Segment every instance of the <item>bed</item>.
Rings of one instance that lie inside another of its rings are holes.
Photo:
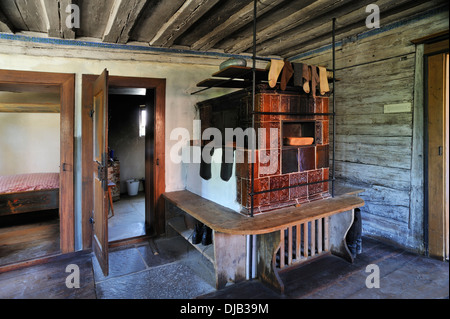
[[[59,209],[59,173],[32,173],[30,174],[24,174],[4,176],[0,176],[0,216],[46,210]]]

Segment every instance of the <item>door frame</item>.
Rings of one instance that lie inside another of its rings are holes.
[[[448,141],[445,136],[445,127],[449,125],[449,121],[445,105],[445,87],[446,83],[445,60],[445,54],[449,53],[448,40],[448,31],[447,34],[447,40],[433,41],[424,44],[424,133],[424,232],[425,251],[428,256],[441,259],[448,258],[448,199],[445,173],[450,169],[446,164],[448,153]],[[441,158],[436,156],[438,143],[443,149],[443,153]],[[436,103],[444,103],[443,110],[436,109]],[[441,125],[443,129],[442,133],[435,130]],[[430,126],[430,120],[440,122]],[[436,72],[431,75],[430,68],[433,68]],[[437,89],[430,89],[430,85]],[[435,116],[439,112],[441,116]],[[441,71],[436,69],[442,67]]]
[[[26,86],[44,90],[49,87],[58,87],[60,91],[60,172],[59,204],[60,220],[60,249],[62,254],[73,252],[75,248],[74,196],[74,122],[75,100],[75,74],[27,71],[5,70],[0,70],[0,85],[9,85]]]
[[[164,202],[161,195],[165,192],[165,109],[166,79],[119,76],[109,76],[109,86],[127,88],[139,88],[152,89],[155,91],[154,110],[154,136],[158,136],[153,141],[149,141],[149,137],[146,134],[146,158],[151,156],[148,142],[154,147],[153,157],[151,161],[146,160],[145,167],[145,208],[146,220],[151,224],[146,226],[146,233],[149,237],[164,233],[165,229],[165,219]],[[82,135],[81,140],[82,162],[82,240],[84,249],[92,248],[92,228],[89,220],[91,216],[92,208],[92,167],[89,162],[92,157],[92,121],[89,114],[92,108],[93,94],[93,84],[98,75],[90,75],[82,74]]]

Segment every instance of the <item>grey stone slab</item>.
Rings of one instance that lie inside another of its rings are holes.
[[[93,263],[94,275],[96,282],[102,281],[111,278],[136,272],[143,270],[147,268],[139,252],[136,248],[128,248],[126,249],[115,250],[109,252],[109,275],[105,278],[96,258],[93,258]]]
[[[103,281],[97,284],[97,297],[101,299],[191,299],[201,295],[209,293],[215,290],[214,288],[198,276],[188,267],[179,263],[173,263],[158,267],[149,268],[144,271]]]

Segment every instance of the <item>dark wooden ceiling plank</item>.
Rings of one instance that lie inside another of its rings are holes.
[[[0,1],[0,9],[10,22],[13,26],[15,30],[20,31],[29,31],[28,27],[23,19],[17,6],[15,2],[16,1]]]
[[[209,26],[211,31],[193,43],[192,49],[199,50],[208,50],[214,47],[214,45],[229,35],[246,25],[252,23],[254,12],[254,6],[253,1],[224,20],[224,22],[216,26],[214,25]],[[281,0],[262,0],[257,2],[257,18],[268,12],[285,1]]]
[[[292,56],[292,51],[299,50],[308,45],[327,39],[331,42],[332,21],[325,21],[316,27],[306,30],[306,28],[298,31],[303,35],[301,37],[297,37],[297,41],[291,43],[291,46],[284,50],[277,51],[277,54],[283,54],[283,56]],[[338,17],[336,23],[336,34],[337,36],[341,34],[346,33],[352,30],[359,30],[354,33],[366,30],[365,21],[368,14],[365,11],[364,7],[355,7],[355,10]],[[391,0],[380,0],[375,3],[379,6],[380,10],[383,14],[383,22],[389,13],[392,13],[394,8],[401,8],[401,10],[405,9],[405,4],[411,6],[411,0],[398,0],[394,2]],[[427,0],[423,0],[418,2],[423,2]],[[360,30],[363,25],[364,29]]]
[[[222,0],[211,10],[200,19],[188,30],[179,37],[177,39],[175,43],[179,45],[183,45],[191,48],[193,43],[194,43],[199,39],[211,32],[215,27],[223,23],[227,20],[234,14],[255,0],[243,0],[239,1],[231,0]]]
[[[297,26],[308,19],[313,15],[322,12],[332,6],[336,5],[337,3],[341,4],[343,0],[312,0],[304,1],[295,0],[289,2],[285,5],[274,10],[257,21],[257,31],[256,42],[260,43],[268,39],[273,38],[292,28]],[[252,47],[253,43],[253,32],[252,25],[248,25],[244,30],[240,30],[238,34],[230,36],[230,38],[219,44],[221,48],[230,53],[243,52]],[[348,2],[349,0],[344,0]]]
[[[80,9],[80,16],[81,23],[80,28],[75,29],[77,37],[78,36],[97,38],[101,39],[103,37],[104,31],[108,21],[110,12],[115,0],[91,1],[93,0],[77,0],[73,2],[77,4]],[[66,15],[64,13],[64,18]]]
[[[67,25],[67,18],[68,14],[66,10],[67,10],[68,6],[73,5],[73,4],[78,5],[76,1],[72,0],[58,0],[59,4],[60,27],[62,37],[66,39],[75,39],[76,35],[75,29]]]
[[[130,37],[130,33],[136,22],[138,17],[146,4],[148,0],[124,0],[120,1],[116,1],[111,10],[111,13],[102,39],[104,42],[115,43],[127,43]]]
[[[428,0],[419,2],[413,1],[409,3],[405,3],[399,7],[387,11],[383,10],[382,23],[385,25],[402,20],[426,11],[444,4],[446,3],[446,1],[438,0],[430,1]],[[309,51],[313,49],[329,45],[331,41],[331,35],[324,33],[321,35],[311,35],[309,40],[302,42],[295,46],[289,48],[285,51],[280,51],[279,53],[286,57],[290,58]],[[340,19],[337,19],[336,41],[340,41],[344,39],[349,38],[357,34],[360,34],[368,30],[365,24],[365,17],[364,19],[350,23],[344,25]],[[331,22],[325,28],[331,28]]]
[[[48,24],[47,27],[47,32],[49,37],[55,37],[62,38],[61,26],[60,15],[60,5],[59,1],[51,0],[42,0],[42,4],[44,8],[44,14],[46,14]]]
[[[44,16],[43,8],[40,1],[32,0],[24,0],[20,1],[16,0],[15,2],[18,9],[21,15],[23,20],[27,26],[29,31],[42,32],[47,32],[47,26],[43,18]]]
[[[9,33],[14,33],[15,28],[14,27],[13,25],[2,11],[0,8],[0,32]]]
[[[176,39],[178,37],[184,32],[215,5],[220,1],[218,0],[186,0],[182,7],[167,21],[157,33],[153,39],[149,41],[150,45],[167,47],[172,45]]]
[[[330,22],[334,17],[338,18],[356,10],[361,13],[361,15],[366,17],[365,7],[375,2],[372,0],[359,0],[357,6],[355,6],[354,1],[346,2],[338,7],[330,7],[330,10],[322,11],[317,15],[314,13],[308,21],[304,21],[301,25],[284,32],[276,37],[276,42],[273,38],[257,45],[257,51],[259,55],[276,54],[273,52],[279,52],[289,47],[294,43],[301,41],[301,36],[308,31]]]
[[[143,8],[141,16],[137,20],[135,28],[131,31],[130,40],[142,42],[150,42],[158,31],[183,4],[185,0],[148,0],[147,5]]]

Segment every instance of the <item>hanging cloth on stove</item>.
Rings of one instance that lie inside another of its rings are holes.
[[[328,92],[330,91],[329,84],[328,85],[327,71],[325,67],[320,67],[319,65],[319,69],[320,87],[320,94],[323,95]]]
[[[289,61],[285,60],[284,66],[282,71],[281,78],[280,87],[282,91],[286,90],[287,83],[289,82],[294,72],[292,65]]]
[[[310,93],[311,87],[310,89],[311,73],[311,69],[309,65],[305,64],[303,64],[302,77],[302,86],[305,93]]]
[[[200,175],[203,179],[208,180],[212,178],[211,167],[212,157],[214,153],[214,147],[208,146],[204,146],[203,148],[202,146],[200,169]],[[203,149],[207,148],[206,149],[206,150]]]
[[[302,87],[303,85],[303,64],[301,63],[292,63],[292,65],[294,72],[294,86],[298,86]]]
[[[318,68],[315,66],[311,66],[311,89],[313,97],[317,96],[316,95],[317,86],[319,85],[320,81],[319,73],[318,72]]]
[[[229,181],[232,175],[233,169],[233,159],[234,153],[233,149],[231,152],[232,156],[227,156],[226,147],[222,147],[222,156],[221,169],[220,176],[223,181]]]

